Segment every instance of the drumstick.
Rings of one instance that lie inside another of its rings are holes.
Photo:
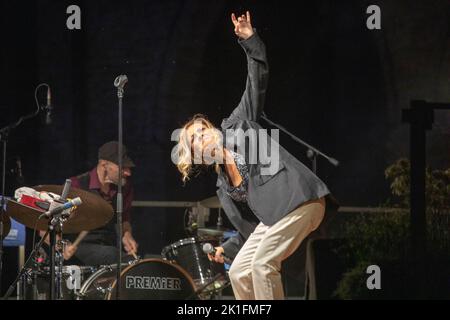
[[[138,260],[138,258],[135,252],[130,253],[133,255],[134,259]]]
[[[89,232],[87,231],[82,231],[78,236],[74,242],[71,244],[74,246],[78,246],[78,245]]]

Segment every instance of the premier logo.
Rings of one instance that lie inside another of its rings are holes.
[[[181,279],[179,278],[162,277],[146,276],[126,276],[126,288],[129,289],[155,290],[181,290]]]

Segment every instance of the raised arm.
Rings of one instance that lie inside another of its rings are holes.
[[[266,55],[265,45],[252,27],[250,13],[247,11],[246,15],[243,15],[237,18],[234,13],[230,16],[235,29],[235,33],[239,38],[238,42],[246,52],[248,68],[248,73],[245,90],[239,104],[227,120],[227,122],[233,122],[239,120],[245,120],[258,121],[264,107],[265,96],[268,80],[268,65]]]

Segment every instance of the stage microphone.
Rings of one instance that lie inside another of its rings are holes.
[[[63,204],[44,213],[46,215],[44,216],[50,217],[57,214],[62,212],[75,206],[78,206],[82,204],[82,201],[80,197],[78,197],[68,201]]]
[[[121,75],[117,76],[114,82],[114,86],[123,90],[123,89],[125,85],[128,81],[128,79],[126,75]]]
[[[339,161],[333,158],[330,158],[328,159],[330,163],[331,163],[335,166],[339,166]]]
[[[50,125],[52,122],[51,116],[52,114],[52,108],[53,110],[51,103],[51,90],[49,86],[48,85],[47,92],[47,104],[45,108],[46,112],[46,119],[45,121],[47,125]]]
[[[65,202],[67,197],[70,190],[71,185],[72,181],[71,179],[66,179],[61,196],[62,197],[58,200]]]
[[[16,159],[17,178],[17,182],[21,184],[22,184],[24,180],[22,172],[22,168],[21,159],[18,155]]]
[[[206,254],[210,254],[214,256],[215,256],[216,252],[216,250],[212,244],[210,243],[205,243],[202,248],[204,253]],[[232,261],[232,259],[231,259],[222,253],[222,257],[224,258],[224,262],[231,265]]]

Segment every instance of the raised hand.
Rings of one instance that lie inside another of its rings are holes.
[[[231,19],[234,26],[234,31],[237,36],[243,39],[247,39],[253,35],[253,29],[251,23],[251,17],[249,11],[248,12],[247,10],[246,15],[242,15],[237,18],[236,17],[234,13],[231,14]]]

